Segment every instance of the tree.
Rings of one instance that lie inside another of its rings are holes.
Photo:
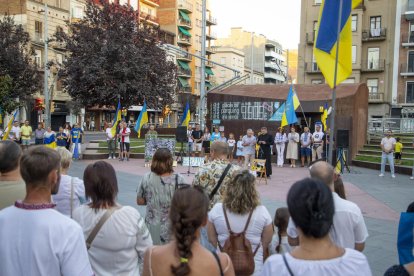
[[[161,97],[164,104],[172,103],[176,87],[176,65],[167,59],[166,51],[158,47],[160,43],[158,39],[159,30],[147,24],[138,23],[138,15],[130,7],[107,3],[102,0],[99,6],[89,2],[86,11],[86,17],[78,22],[69,24],[69,36],[62,32],[56,34],[56,39],[66,44],[69,55],[63,65],[61,77],[66,90],[72,98],[86,106],[115,106],[120,95],[122,106],[128,106],[141,104],[146,100],[149,107],[154,108],[161,108]]]
[[[31,57],[34,53],[30,45],[30,38],[28,33],[24,31],[23,26],[15,24],[14,19],[9,16],[5,16],[0,21],[0,109],[9,113],[13,112],[17,107],[22,106],[29,101],[34,93],[40,89],[41,85],[41,77],[32,61]]]

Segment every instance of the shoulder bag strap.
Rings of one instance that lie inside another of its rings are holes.
[[[253,208],[250,212],[247,220],[243,231],[242,233],[245,233],[249,225],[254,209]]]
[[[73,203],[74,197],[74,184],[73,177],[71,177],[71,187],[70,202],[70,217],[72,218],[74,206],[74,201]]]
[[[96,226],[93,229],[89,235],[86,241],[87,249],[89,250],[93,241],[100,230],[105,223],[111,216],[115,211],[121,208],[122,207],[117,206],[109,209],[108,209],[100,219]]]
[[[285,266],[286,266],[290,276],[294,276],[294,275],[287,261],[285,254],[283,254],[283,259]]]
[[[231,167],[231,163],[230,165],[229,163],[223,172],[218,182],[211,192],[209,196],[209,199],[212,200],[215,194],[216,194],[222,183],[222,182],[227,174]]]
[[[229,222],[226,210],[225,211],[225,207],[223,203],[222,206],[224,215],[227,228],[230,234],[231,232],[232,234],[232,232]]]
[[[178,188],[178,174],[176,174],[175,177],[175,190],[179,189]]]
[[[219,256],[217,254],[215,251],[211,251],[217,262],[219,267],[220,272],[220,276],[224,276],[223,268],[222,267]]]

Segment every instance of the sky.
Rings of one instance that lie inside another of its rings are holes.
[[[300,5],[301,0],[209,0],[210,8],[213,17],[217,18],[218,25],[213,29],[219,37],[225,37],[230,31],[231,27],[241,27],[247,31],[265,35],[269,39],[275,40],[282,44],[282,47],[286,49],[297,49],[299,44],[300,24]]]

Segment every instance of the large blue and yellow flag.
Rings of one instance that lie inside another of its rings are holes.
[[[183,111],[183,115],[180,125],[182,126],[186,126],[188,127],[190,120],[190,106],[188,101],[187,101],[184,112]]]
[[[6,131],[4,135],[2,140],[7,140],[11,131],[13,124],[13,123],[17,117],[18,111],[18,109],[17,109],[12,116],[9,121],[7,125]]]
[[[297,118],[295,110],[299,107],[300,103],[298,98],[296,94],[293,90],[293,86],[291,86],[289,92],[287,99],[285,103],[285,109],[282,118],[281,126],[283,127],[288,125],[297,123]]]
[[[111,129],[111,133],[113,137],[115,137],[117,133],[117,128],[122,119],[121,108],[120,98],[118,101],[118,105],[116,110],[114,119],[112,128]]]
[[[314,48],[314,54],[316,61],[328,84],[332,88],[346,79],[352,74],[352,48],[351,11],[360,4],[361,0],[324,0],[321,6],[319,16],[317,33]],[[340,3],[342,1],[342,8],[341,23],[339,39],[338,67],[336,84],[334,83],[334,79],[336,59],[336,51],[338,43],[338,36],[337,38]]]
[[[327,129],[327,125],[326,121],[327,123],[328,113],[328,103],[325,103],[323,110],[323,112],[321,116],[321,121],[323,125],[324,128],[323,129],[325,132]]]
[[[141,136],[141,132],[142,126],[148,123],[148,117],[146,101],[144,99],[144,103],[141,111],[137,119],[135,126],[135,130],[137,133],[139,139]]]
[[[282,121],[283,116],[285,109],[285,103],[283,103],[276,111],[269,120],[270,121]]]

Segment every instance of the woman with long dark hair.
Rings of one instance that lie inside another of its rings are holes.
[[[367,259],[363,254],[353,249],[339,247],[332,241],[329,235],[329,231],[333,225],[333,219],[335,211],[334,202],[332,192],[328,186],[317,180],[308,178],[297,182],[291,187],[287,197],[287,201],[289,212],[299,234],[300,244],[291,253],[287,253],[283,255],[274,255],[269,258],[264,265],[262,276],[281,275],[294,275],[298,276],[302,275],[311,276],[340,275],[345,276],[362,275],[367,276],[372,275]]]
[[[172,275],[177,276],[195,275],[200,276],[227,276],[234,275],[232,264],[227,254],[210,252],[200,244],[200,230],[206,223],[209,204],[209,200],[201,188],[197,187],[184,186],[175,192],[171,202],[171,207],[169,215],[171,223],[171,231],[174,238],[168,244],[161,246],[155,246],[149,249],[145,254],[143,276],[168,276]]]

